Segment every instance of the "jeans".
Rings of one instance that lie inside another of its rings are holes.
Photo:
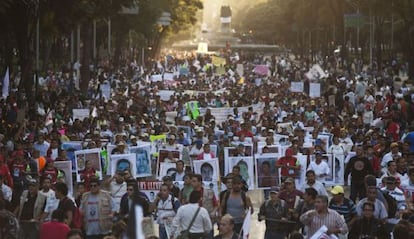
[[[356,202],[356,198],[362,199],[362,198],[366,197],[366,189],[363,181],[357,181],[359,182],[353,181],[351,181],[351,186],[350,199],[354,202]]]
[[[159,225],[159,239],[170,239],[167,237],[167,233],[164,225]]]
[[[265,233],[264,239],[285,239],[286,235],[286,232],[282,232],[266,230]]]

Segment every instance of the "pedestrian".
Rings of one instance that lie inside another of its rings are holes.
[[[239,235],[235,232],[234,231],[234,221],[231,215],[227,214],[220,219],[219,225],[218,223],[219,229],[219,235],[215,236],[214,239],[239,239]]]
[[[390,234],[386,230],[383,222],[380,220],[374,217],[375,205],[370,202],[365,202],[363,205],[362,217],[355,220],[355,222],[349,232],[348,239],[372,238],[382,239],[386,239],[390,238]]]
[[[318,195],[323,195],[328,196],[328,194],[326,190],[324,185],[319,181],[316,180],[316,178],[315,171],[311,170],[308,170],[306,173],[306,183],[301,186],[300,191],[302,191],[304,193],[306,188],[313,188],[317,191]]]
[[[233,177],[232,182],[232,189],[226,193],[223,197],[223,201],[220,203],[220,207],[221,215],[229,214],[233,217],[234,223],[234,231],[240,234],[242,229],[244,218],[247,213],[253,213],[253,208],[250,197],[242,190],[242,182],[239,177]]]
[[[92,177],[89,182],[90,191],[85,193],[82,198],[80,210],[84,216],[84,226],[86,235],[86,239],[102,239],[106,235],[110,233],[112,225],[112,219],[115,213],[115,204],[110,194],[105,191],[100,189],[100,183],[97,177]]]
[[[345,197],[344,192],[344,190],[342,186],[336,185],[338,186],[333,187],[330,191],[333,197],[332,198],[329,203],[329,208],[336,211],[337,212],[344,217],[345,221],[347,224],[348,228],[351,228],[353,224],[357,218],[356,208],[354,202],[351,200]]]
[[[219,203],[213,191],[209,188],[207,188],[203,187],[202,176],[199,174],[193,174],[191,180],[193,188],[193,191],[200,191],[202,196],[201,195],[201,199],[199,203],[202,207],[206,208],[209,213],[210,217],[211,220],[213,224],[217,221],[218,211],[219,207]],[[211,238],[213,235],[213,231],[211,231]]]
[[[70,227],[65,223],[65,212],[60,210],[54,210],[52,214],[50,222],[43,223],[40,228],[40,239],[64,239],[66,238],[69,231],[70,231]]]
[[[270,190],[270,198],[261,205],[260,210],[258,216],[260,221],[265,220],[266,225],[266,229],[264,239],[283,239],[287,236],[290,229],[288,222],[289,217],[289,213],[287,203],[283,200],[279,198],[280,188],[278,187],[272,187]]]
[[[188,239],[208,239],[212,230],[212,225],[208,211],[204,208],[199,206],[199,202],[201,199],[201,191],[193,191],[190,195],[189,203],[183,206],[178,209],[177,213],[172,222],[172,229],[170,239],[173,239],[176,231],[180,228],[183,230],[188,231]]]
[[[327,227],[328,230],[326,234],[329,235],[334,234],[336,235],[341,234],[345,234],[349,231],[345,221],[340,214],[333,210],[328,208],[328,197],[322,195],[318,195],[315,200],[315,209],[311,210],[300,216],[300,220],[306,227],[307,225],[309,230],[308,233],[307,238],[311,238],[323,225]]]

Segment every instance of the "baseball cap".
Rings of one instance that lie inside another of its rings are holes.
[[[271,187],[269,192],[272,193],[279,193],[280,192],[280,188],[276,186],[272,186],[274,187]]]
[[[288,183],[294,183],[294,179],[290,177],[288,178],[283,182]]]
[[[334,195],[343,194],[344,194],[344,190],[342,186],[336,185],[338,186],[333,187],[330,192]]]
[[[172,181],[172,177],[167,175],[168,176],[165,176],[161,179],[164,181]]]

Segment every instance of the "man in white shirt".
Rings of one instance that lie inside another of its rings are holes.
[[[3,175],[0,175],[0,193],[1,191],[2,195],[0,195],[6,201],[10,203],[12,198],[12,189],[4,183],[4,179]]]
[[[396,158],[397,156],[401,157],[402,155],[399,151],[399,144],[396,142],[394,142],[390,144],[390,152],[386,153],[383,157],[381,161],[381,166],[382,168],[386,168],[389,161],[393,161],[395,156]]]
[[[308,188],[314,188],[318,193],[318,195],[323,195],[328,196],[328,194],[324,186],[321,182],[317,181],[316,180],[316,176],[314,171],[312,170],[310,170],[306,172],[306,183],[301,186],[300,189],[303,193],[305,193],[305,189]]]
[[[117,171],[115,175],[108,179],[104,184],[105,186],[109,186],[109,192],[114,202],[115,206],[115,211],[119,212],[121,200],[122,196],[126,194],[127,190],[127,186],[125,181],[124,178],[125,172],[121,172]]]
[[[56,197],[55,192],[55,191],[51,189],[51,179],[47,177],[44,177],[41,182],[42,188],[39,192],[41,194],[45,195],[47,199],[46,200],[46,205],[44,209],[44,213],[43,216],[45,221],[50,221],[52,212],[57,209],[59,202]]]
[[[184,162],[182,160],[178,160],[176,163],[176,170],[177,170],[172,176],[172,180],[175,181],[184,181],[184,177],[186,173],[185,174],[184,167]]]
[[[193,191],[190,195],[189,204],[184,205],[178,209],[177,214],[174,218],[172,224],[172,232],[169,238],[173,238],[175,234],[180,231],[188,230],[190,234],[190,238],[202,238],[209,233],[212,229],[212,225],[208,211],[204,208],[199,206],[199,202],[201,198],[201,191]],[[194,217],[193,225],[190,224]]]

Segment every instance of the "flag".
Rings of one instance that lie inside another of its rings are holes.
[[[2,96],[5,100],[9,95],[9,89],[10,79],[9,72],[9,68],[7,67],[3,80],[2,91]]]
[[[197,119],[200,114],[200,113],[198,105],[198,101],[191,101],[186,104],[187,111],[192,119]]]
[[[54,110],[49,110],[49,112],[47,114],[45,121],[45,126],[48,126],[53,124],[53,120]]]
[[[242,228],[243,233],[242,238],[243,239],[248,239],[249,237],[251,221],[251,209],[250,207],[247,211],[247,213],[244,219],[243,225]]]

